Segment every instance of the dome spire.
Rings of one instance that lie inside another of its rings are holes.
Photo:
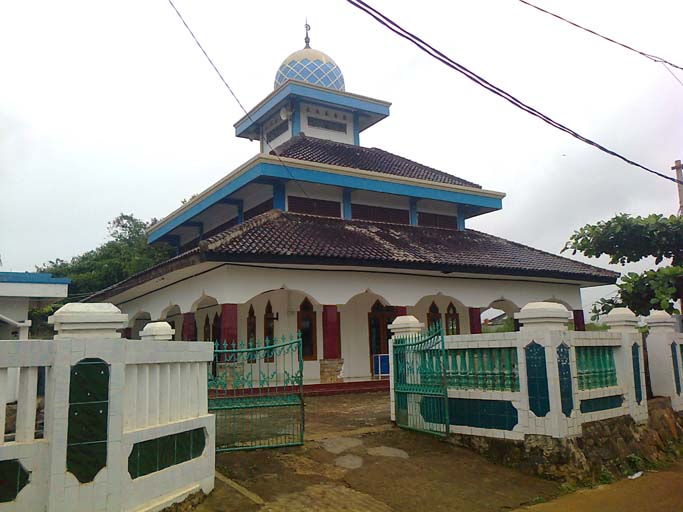
[[[305,48],[310,48],[310,41],[309,32],[311,28],[307,21],[307,17],[306,19],[305,28],[306,33],[305,38]]]

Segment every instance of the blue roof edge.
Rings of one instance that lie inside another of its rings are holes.
[[[0,272],[0,283],[17,283],[40,284],[71,284],[71,279],[63,277],[52,277],[52,273],[28,272]]]

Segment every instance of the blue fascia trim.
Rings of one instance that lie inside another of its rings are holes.
[[[323,90],[315,89],[299,83],[289,83],[258,108],[250,112],[248,116],[235,125],[235,134],[239,137],[254,126],[261,123],[263,117],[267,115],[289,96],[295,95],[305,99],[323,102],[356,111],[360,111],[384,117],[389,116],[389,107],[384,105],[340,94],[333,90]]]
[[[216,203],[225,199],[231,194],[250,183],[261,175],[257,166],[229,182],[220,189],[216,191],[183,212],[163,226],[152,231],[148,235],[148,243],[153,243],[174,229],[182,225],[193,218],[200,213]]]
[[[342,211],[343,219],[349,220],[352,219],[352,189],[344,189],[342,196]]]
[[[284,211],[286,210],[286,188],[284,182],[278,182],[273,184],[273,208],[278,209]]]
[[[465,192],[436,189],[401,183],[391,182],[361,177],[351,176],[317,170],[305,169],[288,164],[286,169],[278,164],[263,162],[256,165],[260,170],[259,175],[276,177],[283,179],[291,179],[352,189],[360,189],[384,193],[413,197],[420,199],[430,199],[447,202],[479,206],[495,210],[502,208],[502,202],[500,198],[470,194]]]
[[[259,162],[237,178],[227,183],[221,188],[169,221],[163,226],[151,232],[148,236],[148,242],[152,243],[193,218],[220,200],[228,196],[249,183],[261,177],[277,178],[281,180],[296,180],[351,189],[359,189],[423,199],[428,199],[475,206],[491,210],[498,210],[502,208],[502,202],[500,198],[476,195],[465,192],[436,189],[414,185],[346,175],[298,167],[288,164],[286,168],[279,164],[267,162]],[[280,206],[284,210],[284,183],[282,183],[283,191]],[[278,208],[276,198],[273,207]]]
[[[358,112],[354,112],[353,115],[353,126],[354,144],[356,145],[360,145],[359,135],[360,133],[359,119],[359,115]]]
[[[19,272],[0,272],[0,283],[17,283],[40,284],[71,284],[71,279],[62,277],[54,278],[51,273]]]
[[[410,225],[417,226],[418,224],[417,199],[411,196],[410,200],[409,211]]]

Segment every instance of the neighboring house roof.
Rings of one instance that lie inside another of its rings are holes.
[[[274,149],[271,153],[284,157],[306,161],[383,173],[403,177],[426,180],[435,182],[482,189],[479,185],[380,149],[359,146],[315,138],[301,134],[296,136]]]
[[[565,258],[474,230],[459,231],[447,229],[323,217],[272,210],[201,242],[199,247],[142,272],[114,286],[97,293],[85,300],[100,300],[179,268],[205,261],[247,262],[334,265],[429,270],[433,271],[535,277],[610,284],[615,282],[619,274],[611,271]]]
[[[0,272],[0,283],[19,283],[42,284],[71,284],[71,279],[62,277],[58,278],[52,277],[52,274],[48,273],[13,272]]]

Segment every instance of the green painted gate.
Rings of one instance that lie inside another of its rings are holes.
[[[299,445],[303,444],[304,436],[303,369],[301,335],[272,341],[244,343],[215,343],[214,358],[208,378],[208,411],[216,416],[216,452]]]
[[[447,436],[449,431],[449,413],[445,364],[446,357],[443,330],[441,324],[436,324],[427,331],[393,338],[393,371],[395,402],[395,415],[397,425],[404,428],[425,432],[441,436]]]

